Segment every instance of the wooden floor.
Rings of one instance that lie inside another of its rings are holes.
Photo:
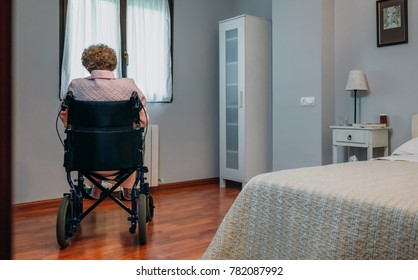
[[[57,209],[60,200],[52,201],[30,205],[14,207],[13,220],[13,259],[28,260],[65,260],[72,259],[113,260],[117,259],[180,260],[191,260],[198,259],[202,256],[213,237],[224,216],[240,191],[240,186],[228,186],[222,190],[217,183],[179,188],[167,188],[152,192],[156,208],[153,221],[148,224],[148,242],[144,245],[139,245],[138,234],[129,234],[128,213],[108,198],[104,201],[82,221],[69,246],[61,250],[57,244],[55,232]],[[84,200],[86,206],[92,202]]]

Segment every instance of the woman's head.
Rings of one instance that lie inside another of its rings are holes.
[[[111,48],[104,44],[97,44],[89,47],[84,50],[81,58],[83,66],[91,73],[94,70],[105,70],[112,71],[116,69],[117,63],[117,57],[115,51]]]

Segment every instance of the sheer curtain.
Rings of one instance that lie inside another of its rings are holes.
[[[68,0],[65,36],[63,55],[63,59],[61,75],[61,87],[60,91],[62,97],[66,92],[68,86],[72,79],[85,77],[90,75],[84,68],[81,63],[81,56],[84,49],[92,44],[102,43],[107,45],[115,50],[118,57],[118,61],[121,61],[121,50],[120,5],[119,0]],[[121,77],[121,68],[119,62],[118,67],[115,71],[115,77]]]
[[[172,98],[171,52],[171,39],[170,12],[167,0],[127,0],[127,49],[129,56],[129,64],[127,68],[127,73],[128,77],[133,78],[146,96],[148,102],[170,102]]]

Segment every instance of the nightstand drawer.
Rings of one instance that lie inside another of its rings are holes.
[[[340,130],[336,129],[335,131],[334,129],[334,142],[337,143],[349,143],[366,144],[367,142],[367,133],[364,132],[366,131],[358,130],[352,130],[348,129]]]

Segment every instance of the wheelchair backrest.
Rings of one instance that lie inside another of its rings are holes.
[[[68,116],[68,124],[66,130],[64,165],[67,171],[100,171],[113,170],[136,169],[142,166],[142,130],[139,126],[139,112],[141,108],[140,102],[136,93],[133,93],[130,100],[116,101],[83,101],[74,99],[71,94],[67,94]]]

